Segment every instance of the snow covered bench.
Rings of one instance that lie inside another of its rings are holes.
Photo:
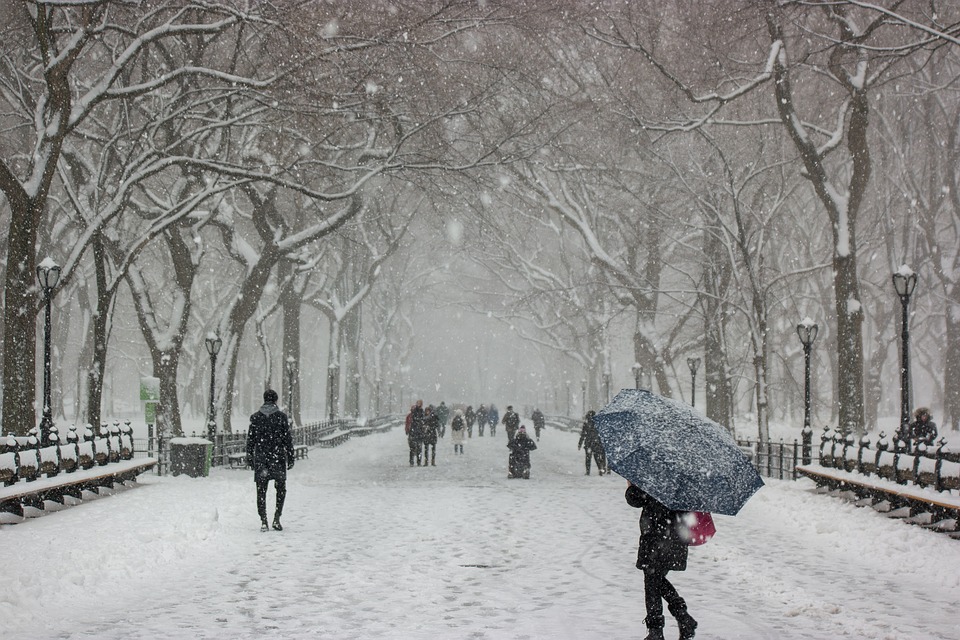
[[[235,453],[226,455],[228,466],[233,469],[239,468],[244,469],[249,467],[247,461],[245,452]],[[294,460],[308,459],[309,448],[305,445],[294,445]]]
[[[864,437],[855,445],[852,436],[833,433],[828,429],[824,429],[818,461],[813,464],[797,466],[797,471],[817,483],[819,487],[853,498],[861,505],[870,505],[895,517],[903,517],[909,522],[948,532],[955,537],[960,537],[960,458],[946,449],[946,440],[941,440],[933,453],[922,446],[914,453],[890,448],[882,432],[875,448],[871,447],[869,438]]]
[[[153,459],[133,459],[132,430],[128,424],[122,428],[118,425],[102,427],[98,437],[89,426],[85,431],[82,441],[74,428],[62,439],[54,426],[45,445],[41,446],[35,434],[20,438],[9,436],[0,440],[0,511],[25,517],[24,507],[43,510],[45,501],[64,505],[66,496],[81,502],[84,490],[97,495],[103,489],[112,489],[116,484],[134,481],[138,475],[154,467],[158,462]]]

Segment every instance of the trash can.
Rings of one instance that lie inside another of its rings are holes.
[[[171,472],[175,476],[183,474],[193,477],[208,477],[211,463],[213,443],[207,439],[195,437],[180,437],[169,440]]]

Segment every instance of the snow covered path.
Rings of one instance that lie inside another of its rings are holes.
[[[215,469],[209,479],[143,477],[139,487],[21,524],[0,527],[4,583],[0,596],[0,634],[4,638],[205,638],[458,639],[485,640],[541,638],[625,640],[643,638],[642,574],[634,568],[638,513],[623,502],[624,481],[618,477],[585,477],[576,435],[548,429],[534,454],[531,480],[507,480],[505,435],[467,440],[465,456],[452,456],[451,446],[441,441],[436,467],[409,468],[403,432],[396,431],[353,440],[336,449],[316,449],[291,472],[283,532],[259,533],[251,472]],[[960,543],[812,492],[812,482],[769,482],[735,518],[717,516],[718,537],[691,552],[688,571],[669,575],[701,624],[697,639],[960,638]],[[668,619],[667,637],[676,636],[675,624]]]

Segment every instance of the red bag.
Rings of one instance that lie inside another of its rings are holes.
[[[715,535],[716,531],[714,522],[710,513],[706,512],[687,512],[682,516],[679,528],[680,535],[684,542],[689,546],[698,546],[706,543]]]

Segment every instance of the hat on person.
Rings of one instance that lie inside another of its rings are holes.
[[[525,433],[526,432],[524,424],[519,427],[519,432]]]

